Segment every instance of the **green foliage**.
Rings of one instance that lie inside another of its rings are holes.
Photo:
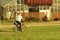
[[[4,20],[6,21],[1,21],[0,23],[3,24],[14,24],[12,23],[14,22],[10,21]]]
[[[29,17],[31,18],[26,18],[26,21],[41,21],[39,19],[34,17]]]

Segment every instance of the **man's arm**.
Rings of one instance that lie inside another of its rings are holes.
[[[25,21],[23,17],[21,15],[22,22],[24,22]]]

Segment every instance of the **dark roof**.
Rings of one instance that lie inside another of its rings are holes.
[[[25,2],[24,3],[29,5],[33,4],[31,5],[38,5],[36,4],[42,5],[49,4],[47,5],[52,5],[53,1],[54,0],[25,0]]]
[[[0,7],[1,7],[12,1],[13,0],[0,0]]]

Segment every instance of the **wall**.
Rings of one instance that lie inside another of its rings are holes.
[[[41,10],[38,12],[44,12],[44,15],[45,13],[48,19],[49,21],[50,19],[51,14],[50,10]]]
[[[56,19],[57,17],[60,21],[60,12],[56,13],[58,12],[52,12],[51,19],[52,20]]]
[[[45,15],[42,11],[41,13],[37,12],[31,12],[29,13],[21,13],[24,19],[32,17],[34,17],[41,20],[44,18]],[[17,14],[18,16],[18,13]]]
[[[37,12],[31,12],[29,13],[22,13],[22,15],[24,19],[32,17],[33,17],[37,18],[41,20],[47,15],[43,12],[39,12],[41,13]],[[55,20],[53,19],[58,18],[60,21],[60,11],[59,13],[53,12],[52,13],[50,16],[50,20]]]

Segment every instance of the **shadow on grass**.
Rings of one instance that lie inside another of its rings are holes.
[[[0,30],[0,32],[13,32],[13,29],[12,31]]]

